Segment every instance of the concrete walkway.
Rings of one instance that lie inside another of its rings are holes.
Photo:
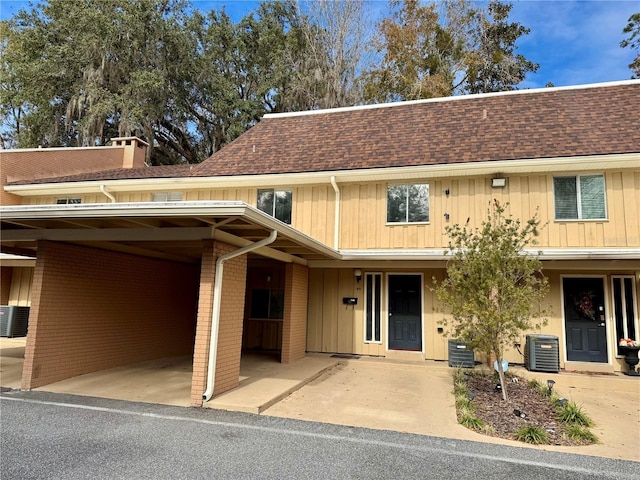
[[[310,354],[292,365],[283,365],[273,356],[245,354],[242,358],[239,388],[214,398],[206,407],[330,423],[390,430],[457,439],[521,446],[527,446],[522,443],[485,436],[466,429],[457,423],[452,388],[452,370],[443,362],[403,362],[380,358],[343,359],[321,354]],[[566,373],[552,374],[530,372],[516,367],[517,373],[526,378],[554,379],[556,393],[580,404],[597,424],[592,430],[602,441],[598,445],[575,447],[543,446],[534,448],[640,461],[640,378],[636,377]],[[188,356],[149,361],[80,376],[40,388],[44,391],[182,406],[188,406],[191,380],[191,360]],[[20,388],[24,339],[0,338],[0,386],[10,388]]]
[[[343,361],[339,367],[305,386],[267,410],[266,415],[398,431],[457,439],[527,447],[524,443],[481,435],[469,430],[457,423],[452,388],[452,370],[443,362],[402,363],[381,359],[363,357],[357,360]],[[576,447],[544,446],[532,448],[640,461],[640,378],[621,375],[612,376],[559,373],[555,374],[529,372],[523,368],[514,368],[524,378],[537,378],[543,382],[550,378],[556,381],[555,389],[558,394],[578,403],[597,425],[591,430],[600,438],[600,444]]]

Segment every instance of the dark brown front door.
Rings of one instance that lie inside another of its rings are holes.
[[[573,361],[607,363],[606,329],[606,321],[604,297],[604,278],[584,278],[563,278],[565,329],[566,337],[567,361]]]

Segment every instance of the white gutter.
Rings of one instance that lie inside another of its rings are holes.
[[[541,261],[562,260],[640,260],[640,248],[569,248],[563,249],[543,248],[541,249],[526,249],[521,253],[537,257]],[[373,261],[377,260],[390,261],[412,260],[413,261],[448,260],[452,258],[452,254],[447,254],[445,249],[403,250],[381,249],[369,250],[339,250],[342,261]]]
[[[340,191],[336,182],[335,176],[331,176],[330,181],[335,193],[335,207],[334,230],[334,244],[333,249],[338,250],[339,248],[339,237],[340,215]]]
[[[111,203],[116,203],[116,200],[114,196],[108,192],[104,184],[100,184],[100,191],[111,200]]]
[[[222,288],[223,271],[224,263],[228,260],[273,243],[277,236],[277,230],[272,230],[269,237],[226,254],[219,257],[216,262],[216,269],[214,283],[214,288],[212,314],[212,324],[210,342],[208,365],[207,382],[207,387],[203,395],[203,401],[209,401],[213,394],[215,381],[215,369],[217,357],[217,351],[219,328]]]

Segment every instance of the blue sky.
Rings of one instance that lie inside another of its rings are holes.
[[[531,33],[518,41],[519,52],[540,65],[538,72],[528,77],[519,87],[524,88],[544,87],[549,81],[559,86],[593,83],[630,79],[631,73],[628,67],[635,55],[630,49],[622,49],[619,45],[624,37],[622,30],[631,14],[640,11],[640,2],[636,0],[514,0],[510,19],[531,29]],[[250,0],[193,0],[192,4],[197,8],[204,11],[223,8],[236,21],[256,7],[257,2]],[[28,6],[28,2],[20,0],[0,0],[0,18],[5,19],[10,17],[21,8]],[[386,8],[386,0],[368,1],[373,14]]]

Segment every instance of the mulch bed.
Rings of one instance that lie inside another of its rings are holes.
[[[467,387],[476,394],[472,401],[475,407],[475,415],[487,425],[493,427],[490,431],[480,433],[508,439],[515,439],[515,434],[522,426],[533,425],[538,426],[546,430],[549,436],[549,444],[569,446],[581,444],[563,435],[563,423],[557,418],[558,414],[548,397],[542,395],[539,390],[530,387],[527,381],[518,377],[506,378],[507,385],[508,401],[504,402],[501,391],[495,391],[499,381],[491,374],[476,374],[467,376]]]

